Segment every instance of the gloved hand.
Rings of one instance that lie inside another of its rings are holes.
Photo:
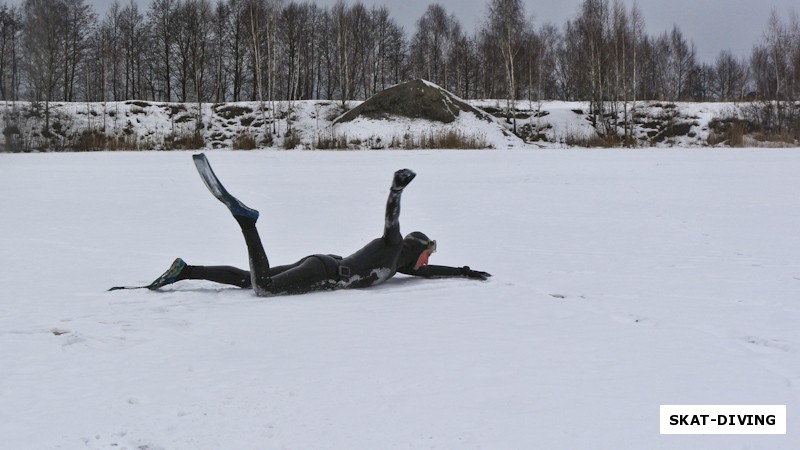
[[[493,275],[486,272],[471,270],[469,266],[465,266],[461,268],[461,273],[468,278],[472,279],[476,279],[484,281]]]
[[[401,191],[413,180],[416,175],[412,170],[408,169],[402,169],[395,172],[391,189],[395,191]]]

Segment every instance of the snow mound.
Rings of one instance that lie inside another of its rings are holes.
[[[439,86],[425,80],[419,79],[396,85],[377,94],[333,120],[329,132],[329,139],[347,142],[357,147],[378,148],[514,148],[523,144],[522,140],[515,136],[493,117]]]
[[[422,79],[418,79],[395,85],[376,94],[335,120],[334,124],[348,122],[360,117],[366,117],[372,119],[390,119],[395,116],[400,116],[415,119],[424,119],[437,122],[452,123],[459,117],[461,111],[469,112],[487,121],[492,122],[488,114],[468,104],[463,100],[435,84]]]

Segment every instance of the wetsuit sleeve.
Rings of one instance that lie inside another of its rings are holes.
[[[432,265],[425,265],[416,270],[412,269],[398,269],[399,272],[409,275],[427,278],[440,278],[463,277],[475,279],[485,280],[492,275],[491,274],[479,271],[475,271],[469,268],[469,266],[460,267],[456,267]]]
[[[403,189],[415,178],[416,174],[412,171],[408,169],[402,169],[395,172],[386,207],[384,232],[383,239],[387,245],[398,245],[402,242],[403,238],[400,232],[399,218],[400,212],[400,202]]]

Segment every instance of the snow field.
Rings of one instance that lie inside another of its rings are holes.
[[[104,291],[113,285],[150,283],[178,256],[194,264],[247,266],[245,247],[235,222],[203,186],[187,153],[0,154],[0,418],[3,447],[18,449],[492,448],[615,449],[726,448],[793,449],[798,447],[800,392],[800,259],[800,154],[793,150],[693,150],[656,150],[281,152],[206,152],[216,172],[232,193],[261,212],[259,227],[271,261],[280,265],[317,252],[347,254],[381,233],[386,195],[393,171],[408,166],[419,174],[403,195],[402,233],[421,230],[439,242],[431,264],[465,265],[494,274],[490,281],[416,279],[400,275],[376,288],[264,299],[246,291],[203,282],[182,282],[160,291]],[[659,436],[658,407],[662,404],[786,404],[789,419],[786,436]]]

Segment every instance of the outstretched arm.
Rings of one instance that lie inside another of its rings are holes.
[[[427,278],[445,278],[462,277],[486,281],[492,275],[486,272],[472,270],[469,266],[456,267],[433,265],[425,265],[416,270],[412,269],[398,269],[399,273]]]

